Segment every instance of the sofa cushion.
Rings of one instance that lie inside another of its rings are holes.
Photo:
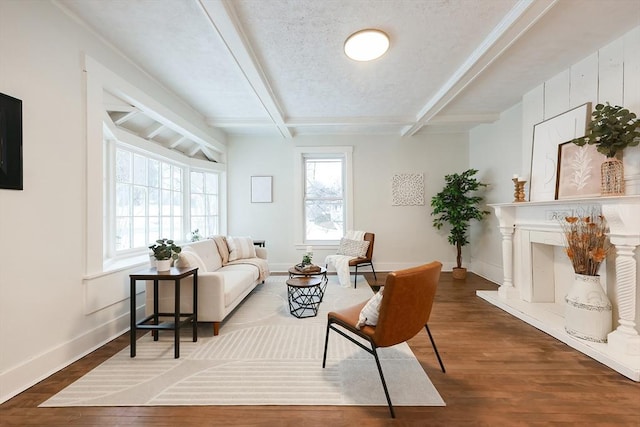
[[[229,262],[240,259],[251,258],[255,258],[256,254],[255,247],[253,243],[253,239],[250,237],[227,237],[227,244],[229,248]]]
[[[206,272],[207,268],[203,260],[199,257],[197,253],[193,251],[191,247],[185,247],[180,253],[178,258],[175,262],[176,267],[198,267],[200,272]]]
[[[369,241],[361,241],[342,238],[336,254],[341,255],[364,258],[365,257],[370,243]]]
[[[224,281],[225,285],[224,294],[224,305],[228,306],[231,304],[248,289],[252,289],[256,283],[257,277],[257,269],[249,265],[228,265],[219,270],[220,273],[224,274]]]
[[[196,253],[200,258],[206,267],[206,271],[211,272],[215,271],[222,267],[222,262],[216,245],[213,240],[206,239],[200,241],[194,242],[182,248],[183,252],[185,250]]]

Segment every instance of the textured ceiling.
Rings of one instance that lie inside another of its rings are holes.
[[[286,138],[299,134],[378,133],[410,135],[421,132],[466,130],[478,124],[495,120],[499,113],[519,102],[522,94],[640,24],[640,0],[431,0],[55,0],[55,4],[81,21],[208,119],[209,124],[231,134],[281,135]],[[382,58],[365,64],[349,60],[341,50],[347,35],[364,28],[378,28],[390,34],[391,48]]]

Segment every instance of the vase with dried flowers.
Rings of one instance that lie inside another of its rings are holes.
[[[569,334],[578,338],[596,342],[606,343],[608,334],[612,329],[612,305],[601,285],[598,272],[611,247],[607,239],[608,226],[605,217],[596,210],[592,209],[585,214],[578,214],[565,217],[561,222],[566,245],[565,250],[572,264],[575,274],[573,284],[569,289],[565,299],[565,331]]]

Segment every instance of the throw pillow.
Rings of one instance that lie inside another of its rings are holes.
[[[210,237],[215,243],[217,247],[219,255],[220,255],[223,267],[229,262],[229,249],[227,241],[225,236],[216,235],[211,237]]]
[[[250,237],[227,237],[227,244],[229,248],[229,261],[239,260],[237,259],[255,258],[256,254],[255,247],[253,243],[253,239]]]
[[[378,293],[374,294],[362,309],[359,318],[356,328],[359,330],[364,325],[376,326],[378,321],[379,311],[383,295],[383,288]]]
[[[362,258],[365,257],[370,243],[369,241],[361,241],[342,238],[337,253],[339,255],[343,255]]]
[[[175,267],[197,267],[200,272],[206,272],[207,270],[204,262],[196,253],[189,250],[191,248],[184,248],[180,253],[178,258],[175,262]]]

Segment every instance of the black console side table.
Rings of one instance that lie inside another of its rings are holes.
[[[130,275],[130,343],[131,357],[136,357],[136,329],[152,330],[154,341],[158,341],[158,330],[174,330],[174,358],[179,358],[179,331],[181,327],[190,323],[192,327],[193,342],[197,342],[197,267],[185,267],[181,268],[173,267],[169,270],[159,272],[153,267]],[[154,302],[153,313],[140,321],[136,322],[136,284],[137,280],[153,280],[153,298]],[[174,312],[170,313],[159,312],[158,303],[158,291],[159,281],[174,281]],[[180,313],[180,283],[182,279],[189,276],[193,276],[193,313]],[[160,322],[159,317],[173,317],[173,322]]]

